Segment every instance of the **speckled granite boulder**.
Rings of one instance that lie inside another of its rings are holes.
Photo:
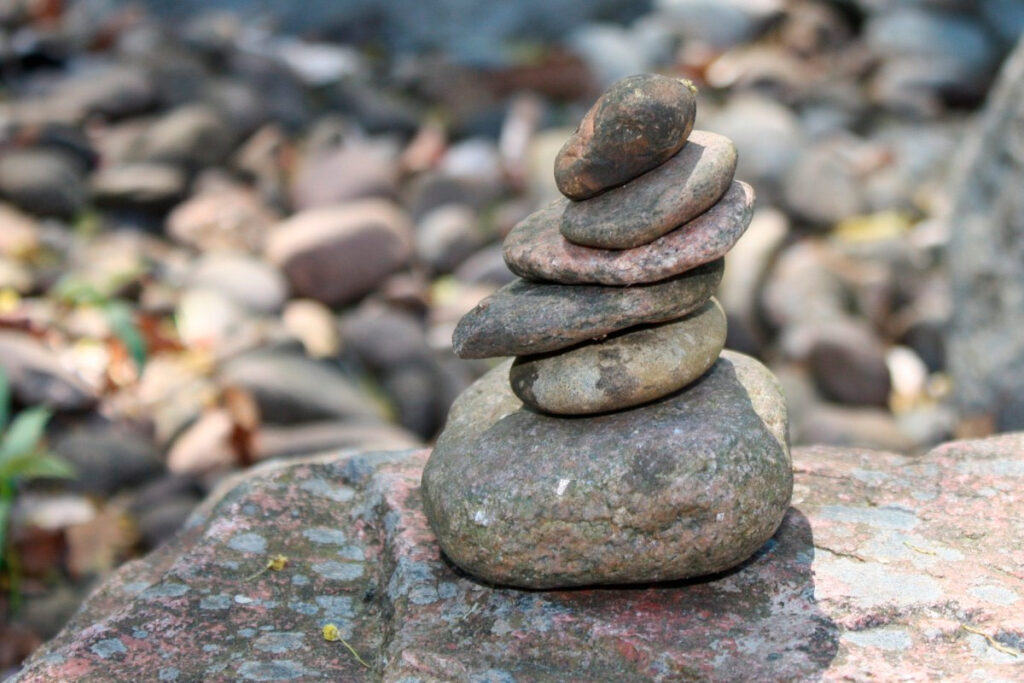
[[[721,259],[654,284],[631,287],[580,286],[543,284],[519,280],[504,287],[481,302],[460,320],[453,335],[453,349],[461,358],[476,358],[543,353],[567,347],[637,325],[667,321],[686,315],[708,300],[721,279],[725,263]]]
[[[630,329],[603,340],[556,353],[516,358],[508,375],[512,390],[524,404],[536,410],[554,414],[581,415],[625,409],[665,396],[693,382],[712,366],[724,347],[726,336],[726,315],[717,301],[712,298],[696,311],[680,319],[661,324]]]
[[[503,255],[509,270],[526,279],[572,284],[630,285],[654,282],[668,278],[724,256],[745,232],[752,219],[755,197],[754,189],[748,184],[736,181],[721,199],[704,213],[669,233],[647,244],[632,249],[616,250],[597,249],[574,244],[565,239],[559,231],[560,219],[568,200],[556,200],[529,216],[514,227],[503,243]]]
[[[707,210],[721,198],[732,182],[738,156],[734,143],[726,137],[703,131],[694,131],[684,147],[674,156],[652,170],[626,183],[585,201],[568,203],[563,213],[560,227],[561,235],[574,244],[606,249],[627,249],[646,244],[671,231]]]
[[[1024,597],[1024,502],[1019,494],[1024,470],[1024,434],[1010,434],[986,440],[949,443],[924,456],[907,457],[878,451],[814,448],[793,451],[795,482],[792,505],[773,538],[735,570],[703,580],[627,588],[536,592],[488,587],[462,574],[441,558],[421,507],[420,475],[427,452],[335,455],[253,471],[209,500],[174,541],[143,559],[124,566],[95,592],[65,629],[26,663],[20,683],[176,680],[512,681],[845,680],[1021,680],[1024,667],[1024,631],[1021,602]],[[332,622],[370,667],[365,669],[340,643],[322,640],[321,626]],[[287,568],[244,581],[278,551],[290,557]]]
[[[746,559],[773,534],[787,509],[792,486],[785,401],[771,372],[751,358],[727,351],[700,381],[643,407],[596,416],[565,419],[526,410],[507,386],[508,363],[494,369],[458,397],[422,478],[426,511],[443,550],[458,566],[493,583],[538,588],[676,580],[723,571]]]
[[[696,92],[692,85],[685,81],[655,74],[640,74],[625,78],[615,83],[600,97],[586,114],[577,129],[561,149],[555,161],[555,181],[560,191],[570,199],[581,200],[593,196],[608,188],[623,184],[666,161],[682,147],[691,131],[696,113]]]

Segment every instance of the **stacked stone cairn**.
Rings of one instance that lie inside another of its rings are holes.
[[[520,278],[483,301],[461,320],[454,333],[455,353],[466,358],[515,356],[487,373],[456,400],[422,477],[425,510],[442,549],[461,569],[493,583],[531,589],[676,580],[717,573],[743,562],[764,545],[781,523],[793,491],[785,403],[774,376],[754,359],[724,350],[726,315],[712,295],[723,274],[723,257],[750,223],[755,195],[749,185],[732,180],[738,156],[730,139],[693,129],[697,94],[689,82],[658,75],[638,75],[618,81],[594,104],[556,158],[555,179],[564,196],[517,224],[504,243],[505,261]]]

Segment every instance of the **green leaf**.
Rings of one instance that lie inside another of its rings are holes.
[[[139,369],[143,367],[147,358],[147,348],[143,337],[134,321],[132,310],[129,306],[121,302],[109,302],[104,308],[107,319],[113,331],[120,341],[125,345]]]
[[[17,457],[7,461],[2,467],[0,475],[13,479],[17,478],[25,480],[41,478],[73,478],[77,475],[71,464],[58,456],[52,454],[32,452]]]
[[[6,426],[10,415],[12,398],[12,393],[10,383],[4,368],[0,365],[0,432],[2,432]]]
[[[106,297],[92,284],[71,276],[65,276],[58,281],[55,286],[51,288],[51,292],[61,302],[72,305],[101,305],[106,301]]]
[[[43,436],[46,424],[51,416],[51,412],[43,407],[35,407],[19,413],[6,432],[0,444],[0,466],[4,465],[6,461],[33,451]]]
[[[13,505],[13,501],[4,497],[0,497],[0,569],[5,564],[7,543],[7,531],[11,512]]]

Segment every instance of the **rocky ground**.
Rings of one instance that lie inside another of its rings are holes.
[[[420,479],[427,451],[327,455],[294,463],[270,463],[229,483],[191,518],[187,530],[147,558],[123,566],[27,667],[19,682],[139,680],[277,681],[281,680],[408,681],[609,681],[1019,680],[1023,669],[1024,622],[1019,607],[1024,584],[1019,485],[1024,469],[1024,435],[1017,433],[986,439],[950,443],[918,458],[872,450],[815,447],[794,449],[794,501],[778,532],[748,562],[711,580],[599,589],[532,591],[494,588],[466,575],[441,557],[424,513]]]
[[[153,21],[137,8],[113,9],[103,4],[0,0],[0,362],[20,411],[44,403],[56,412],[46,431],[48,448],[75,466],[74,480],[23,484],[14,500],[8,558],[16,558],[17,586],[8,561],[0,604],[0,676],[62,626],[100,576],[172,536],[204,496],[229,474],[261,461],[338,448],[403,449],[430,444],[455,397],[490,365],[456,359],[450,350],[456,320],[511,278],[499,243],[517,222],[558,195],[551,171],[555,154],[602,87],[621,76],[649,70],[688,77],[700,87],[697,127],[732,137],[740,151],[737,178],[752,184],[759,197],[752,225],[730,254],[718,296],[729,319],[728,346],[764,359],[782,380],[789,400],[792,441],[922,453],[955,433],[959,417],[950,407],[944,331],[951,307],[942,253],[947,241],[952,163],[1000,64],[1024,26],[1024,2],[741,1],[710,3],[663,0],[629,25],[580,22],[562,43],[517,43],[485,67],[452,60],[442,51],[413,58],[350,35],[310,33],[301,39],[277,34],[261,19],[212,12],[174,26]]]

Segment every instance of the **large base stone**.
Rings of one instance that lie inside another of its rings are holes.
[[[1019,494],[1024,473],[1024,433],[981,441],[955,442],[914,458],[876,451],[824,448],[794,450],[794,502],[774,537],[737,570],[699,581],[627,588],[538,592],[492,588],[461,574],[441,558],[422,510],[419,482],[427,451],[331,456],[253,471],[213,496],[174,541],[141,560],[124,566],[95,592],[65,629],[27,663],[19,682],[145,680],[531,681],[826,680],[1020,680],[1024,674],[1024,628],[1020,606],[1024,590],[1024,501]],[[364,668],[341,643],[324,641],[319,629],[330,621],[370,666]],[[245,580],[277,552],[289,556],[288,567]]]
[[[424,505],[443,550],[456,564],[475,575],[498,584],[540,588],[677,580],[725,570],[748,558],[775,532],[789,503],[792,486],[785,401],[771,372],[748,356],[725,352],[703,378],[682,390],[638,408],[589,417],[565,418],[539,414],[524,407],[508,385],[509,362],[497,367],[462,394],[452,407],[447,425],[423,474]]]

